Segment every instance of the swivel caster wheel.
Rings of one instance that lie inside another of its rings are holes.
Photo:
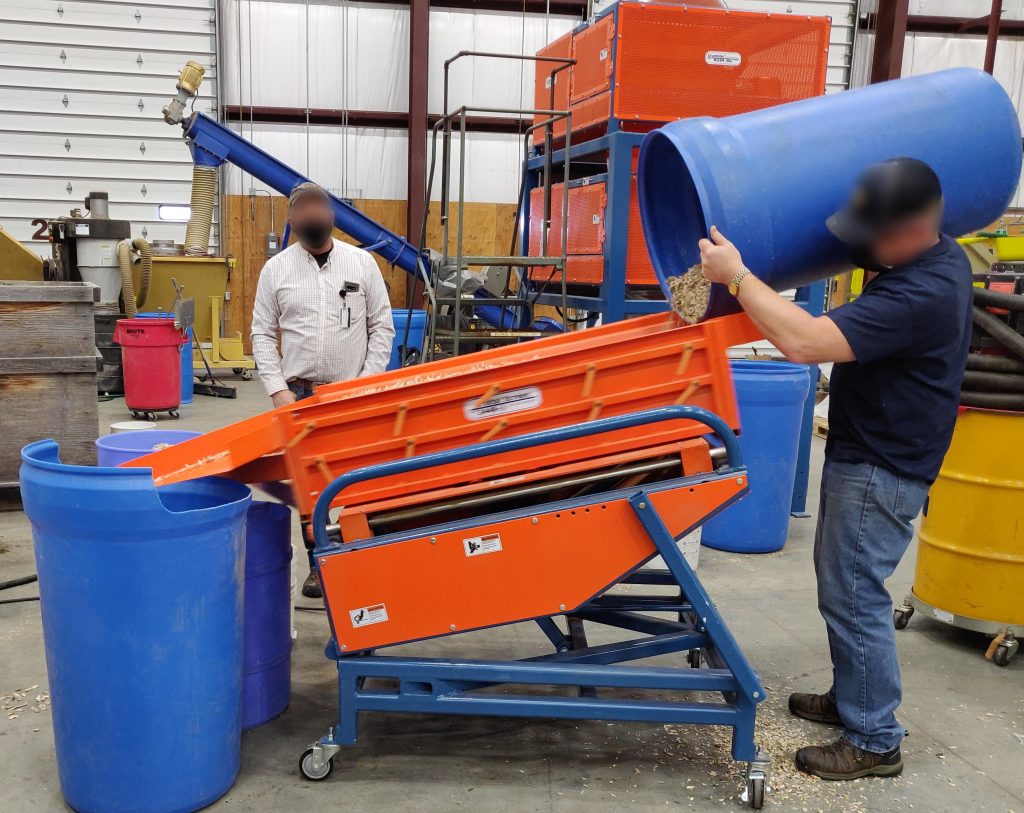
[[[1007,638],[1001,642],[994,652],[992,658],[994,663],[1000,667],[1006,667],[1016,656],[1019,649],[1019,641],[1014,638]]]
[[[176,410],[170,410],[168,414],[169,414],[170,417],[175,419],[179,418],[179,412]]]
[[[245,368],[232,368],[232,372],[243,380],[251,380],[252,376],[251,371]]]
[[[156,412],[145,412],[145,419],[148,421],[156,421],[157,417]]]
[[[771,758],[762,750],[758,748],[755,761],[748,763],[746,774],[746,785],[740,800],[748,803],[755,811],[763,808],[771,767]]]
[[[765,779],[757,778],[749,780],[747,790],[747,794],[751,808],[758,810],[762,809],[764,804],[765,788]]]
[[[310,781],[322,781],[328,778],[332,772],[333,768],[333,757],[322,759],[318,759],[314,752],[314,748],[309,748],[301,755],[299,766],[303,777]]]
[[[700,647],[688,651],[687,658],[688,665],[692,668],[696,669],[700,668],[702,655]]]
[[[915,611],[913,607],[907,604],[894,608],[893,617],[893,622],[895,630],[901,630],[906,628]]]

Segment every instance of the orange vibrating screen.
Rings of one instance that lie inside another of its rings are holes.
[[[673,313],[661,313],[520,344],[447,359],[318,388],[313,397],[213,431],[191,440],[131,461],[128,465],[151,468],[157,486],[209,475],[227,476],[249,483],[290,480],[295,503],[301,514],[310,515],[319,494],[340,474],[369,465],[666,406],[686,404],[704,408],[738,430],[739,417],[728,364],[727,348],[761,338],[753,324],[742,313],[687,326]],[[434,467],[411,484],[401,477],[381,478],[346,491],[346,505],[462,485],[615,455],[699,436],[708,430],[697,422],[680,420],[603,434],[599,439],[575,440],[471,463]]]

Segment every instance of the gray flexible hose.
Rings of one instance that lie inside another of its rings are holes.
[[[973,320],[975,325],[994,339],[1009,351],[1024,359],[1024,336],[1015,332],[1008,324],[979,306],[975,305],[973,309]]]

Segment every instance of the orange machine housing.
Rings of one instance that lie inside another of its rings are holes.
[[[603,276],[605,229],[608,200],[606,180],[585,179],[569,185],[566,273],[567,283],[574,285],[600,285]],[[630,205],[627,225],[626,284],[630,286],[657,286],[658,282],[649,256],[641,222],[637,191],[636,169],[637,151],[634,150],[631,174]],[[530,190],[529,252],[530,256],[542,256],[543,187]],[[548,242],[548,256],[560,254],[561,250],[563,184],[552,184]],[[554,290],[562,280],[551,267],[535,266],[528,270],[531,279],[539,283],[549,281],[549,290]]]
[[[593,22],[563,36],[538,51],[538,56],[575,57],[577,64],[555,76],[555,109],[571,109],[573,142],[614,128],[645,132],[667,122],[694,116],[726,116],[820,95],[824,89],[831,20],[826,17],[741,11],[713,8],[622,1]],[[551,65],[540,61],[536,69],[535,102],[538,109],[549,109],[551,102]],[[543,129],[534,132],[535,144],[544,141]],[[564,127],[554,127],[556,139],[564,137]]]

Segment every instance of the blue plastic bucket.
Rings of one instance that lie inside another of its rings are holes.
[[[198,437],[201,433],[182,430],[142,430],[116,433],[100,437],[96,441],[98,467],[114,467],[126,462],[151,453],[160,449]]]
[[[83,467],[60,464],[56,442],[45,439],[22,449],[21,493],[34,538],[59,781],[66,803],[80,813],[183,813],[207,806],[231,788],[240,765],[243,634],[242,624],[245,520],[251,499],[248,487],[227,479],[204,478],[155,489],[149,469]]]
[[[188,341],[181,348],[181,398],[180,403],[183,405],[192,403],[194,390],[193,334],[191,326],[187,330]],[[167,318],[173,315],[167,312],[145,312],[136,314],[137,318]]]
[[[749,474],[750,493],[708,521],[702,529],[702,544],[720,550],[751,553],[776,551],[784,546],[787,536],[804,404],[810,385],[808,366],[784,362],[732,361],[730,365],[740,414],[741,430],[739,442]]]
[[[427,312],[423,310],[392,309],[393,322],[396,332],[389,362],[386,369],[391,370],[401,367],[408,352],[422,353],[427,322]],[[404,342],[407,323],[409,327],[408,341]]]
[[[290,700],[290,659],[292,646],[290,609],[291,595],[291,523],[290,508],[279,503],[253,502],[249,510],[246,535],[244,636],[244,673],[242,687],[242,726],[248,730],[274,719],[286,709]]]

